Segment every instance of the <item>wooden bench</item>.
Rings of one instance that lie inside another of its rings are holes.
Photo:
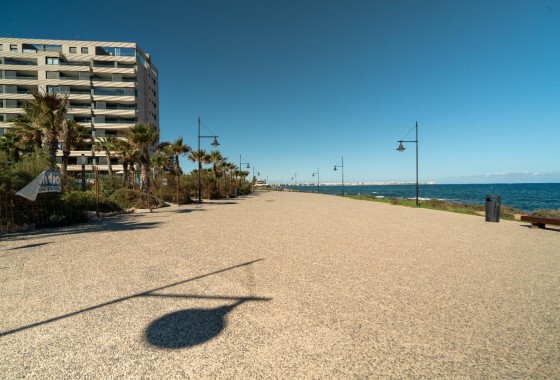
[[[545,228],[545,225],[548,224],[556,225],[560,225],[560,219],[545,218],[532,216],[522,215],[521,218],[522,221],[530,222],[532,224],[532,228]]]

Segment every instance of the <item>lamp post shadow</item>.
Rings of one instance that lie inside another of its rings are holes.
[[[249,301],[267,301],[270,299],[262,298],[241,298],[236,302],[229,305],[209,309],[196,308],[181,310],[166,314],[152,322],[146,329],[145,334],[145,338],[148,343],[159,348],[174,349],[187,348],[202,344],[218,336],[225,328],[227,324],[226,318],[229,313],[242,303]]]

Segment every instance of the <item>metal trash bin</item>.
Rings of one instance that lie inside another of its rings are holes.
[[[498,195],[486,195],[485,210],[485,218],[486,222],[500,222],[500,201],[501,197]]]

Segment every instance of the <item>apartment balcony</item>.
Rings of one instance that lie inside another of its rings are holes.
[[[95,122],[94,121],[94,126],[97,130],[97,128],[102,129],[121,130],[125,130],[130,128],[134,126],[136,122],[131,122],[125,123],[123,122],[115,123],[101,122],[103,123]]]
[[[36,76],[22,75],[5,75],[5,77],[4,78],[0,78],[0,84],[11,85],[19,85],[38,86],[39,82],[38,81],[38,77]]]
[[[2,107],[0,104],[0,113],[5,114],[12,114],[8,118],[12,117],[18,114],[21,114],[25,111],[20,106],[16,107]]]
[[[85,67],[89,68],[90,66],[90,62],[88,61],[70,61],[58,60],[58,63],[47,63],[47,66],[53,66],[59,68],[57,67],[64,66],[69,66],[74,68]]]
[[[97,165],[87,164],[86,166],[85,164],[85,169],[86,173],[90,173],[96,168],[100,171],[104,172],[109,170],[108,169],[108,165]],[[82,165],[69,164],[66,169],[70,172],[81,172],[82,170]],[[123,165],[121,164],[112,164],[112,169],[114,174],[115,173],[123,170]]]
[[[136,82],[134,81],[102,81],[96,80],[92,78],[93,85],[97,88],[135,88],[136,86]]]
[[[93,77],[90,79],[94,82],[107,82],[111,83],[128,82],[136,83],[136,79],[135,77],[129,78],[125,77],[121,78],[105,77]],[[104,83],[102,83],[96,83],[96,85],[100,85]]]
[[[68,106],[67,113],[70,115],[82,115],[91,117],[92,116],[92,112],[91,107],[87,107],[87,108],[84,107]]]
[[[0,91],[0,97],[4,99],[8,99],[13,100],[11,99],[20,100],[29,100],[33,99],[33,97],[31,93],[27,91],[18,91],[16,92],[7,92],[1,93]]]
[[[94,114],[97,116],[107,116],[122,117],[126,117],[131,118],[136,117],[136,110],[134,107],[131,109],[94,109]]]
[[[37,60],[26,60],[20,59],[22,60],[16,60],[9,58],[4,58],[4,59],[3,63],[0,63],[0,70],[12,70],[14,71],[23,69],[32,68],[34,69],[37,65]]]
[[[57,79],[47,79],[43,82],[47,85],[52,86],[60,85],[58,86],[72,86],[70,85],[79,86],[90,86],[90,82],[89,79],[87,79],[76,77],[61,77]]]

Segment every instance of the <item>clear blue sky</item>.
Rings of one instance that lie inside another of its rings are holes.
[[[137,42],[152,58],[160,72],[160,113],[162,140],[172,140],[182,135],[191,146],[196,147],[197,116],[221,139],[220,151],[236,163],[240,154],[269,180],[287,182],[297,173],[298,182],[314,180],[311,176],[318,166],[322,181],[340,181],[340,171],[334,172],[331,167],[344,155],[346,181],[413,181],[415,177],[414,143],[403,153],[396,152],[397,142],[418,122],[420,133],[420,180],[443,183],[560,182],[560,1],[389,1],[309,0],[137,1],[101,0],[86,6],[80,1],[59,0],[54,2],[38,1],[25,7],[15,1],[4,3],[0,36]],[[195,166],[182,159],[184,169],[192,170]],[[204,140],[204,148],[211,148],[209,140]]]

